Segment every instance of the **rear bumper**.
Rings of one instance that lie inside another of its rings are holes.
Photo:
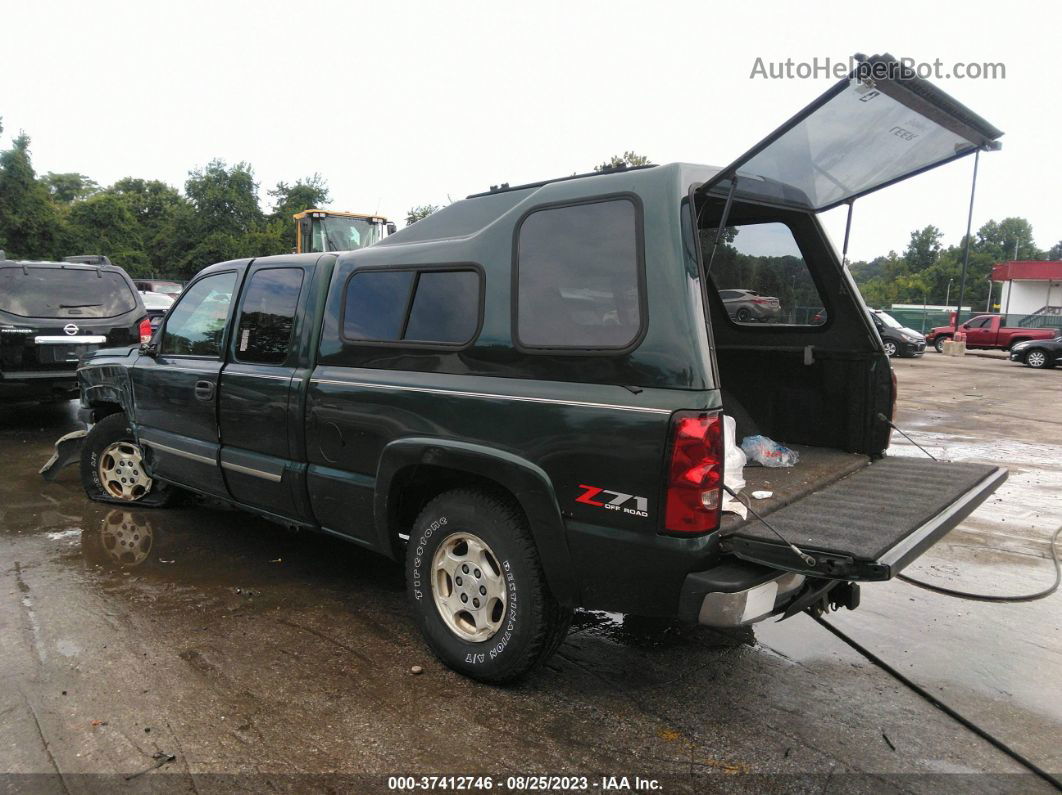
[[[708,571],[691,573],[685,579],[680,597],[679,618],[688,622],[717,627],[737,627],[754,623],[781,611],[798,593],[806,581],[803,575],[738,561],[725,563]]]

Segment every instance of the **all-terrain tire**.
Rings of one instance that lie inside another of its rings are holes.
[[[93,426],[82,443],[80,467],[80,475],[84,490],[89,498],[96,501],[138,507],[164,507],[174,504],[181,494],[177,488],[151,479],[150,484],[142,493],[121,498],[107,487],[101,476],[101,462],[107,450],[117,443],[126,443],[138,452],[141,463],[143,458],[139,446],[135,443],[132,430],[124,412],[108,415]]]
[[[934,349],[939,353],[943,353],[944,349],[943,346],[944,342],[951,339],[951,337],[947,335],[938,336],[934,342]]]
[[[515,504],[477,489],[458,489],[441,494],[427,504],[414,523],[406,551],[406,571],[409,600],[415,620],[432,652],[448,667],[478,681],[500,684],[518,680],[545,662],[559,647],[570,625],[572,610],[561,607],[550,592],[525,516]],[[436,554],[444,544],[468,534],[482,541],[495,561],[504,583],[506,597],[503,618],[495,633],[482,641],[466,639],[450,626],[437,599],[439,572],[433,568]]]

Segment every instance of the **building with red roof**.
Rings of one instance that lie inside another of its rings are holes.
[[[999,303],[1001,312],[1005,314],[1030,315],[1042,311],[1053,314],[1062,312],[1062,261],[1009,261],[994,265],[991,276],[992,282],[1002,282],[1002,290]]]

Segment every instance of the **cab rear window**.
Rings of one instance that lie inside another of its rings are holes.
[[[29,266],[24,269],[20,266],[0,268],[0,310],[17,316],[41,318],[108,318],[118,316],[137,309],[137,300],[126,280],[118,273],[98,270],[93,268],[45,268]]]

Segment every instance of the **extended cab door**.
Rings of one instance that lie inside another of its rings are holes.
[[[170,311],[158,338],[156,356],[141,356],[132,370],[135,416],[139,440],[147,449],[149,471],[161,479],[222,497],[229,497],[218,464],[217,390],[223,363],[222,357],[239,270],[234,268],[209,272],[193,281]]]
[[[291,431],[299,427],[296,342],[302,322],[310,322],[299,312],[301,294],[309,290],[314,265],[296,261],[271,259],[248,270],[229,347],[229,361],[222,374],[220,394],[221,466],[231,495],[242,503],[283,517],[310,519],[303,483],[305,464],[297,463]]]
[[[996,346],[1000,321],[999,317],[987,315],[973,318],[963,325],[967,337],[966,341],[967,347],[976,348],[987,348]]]

